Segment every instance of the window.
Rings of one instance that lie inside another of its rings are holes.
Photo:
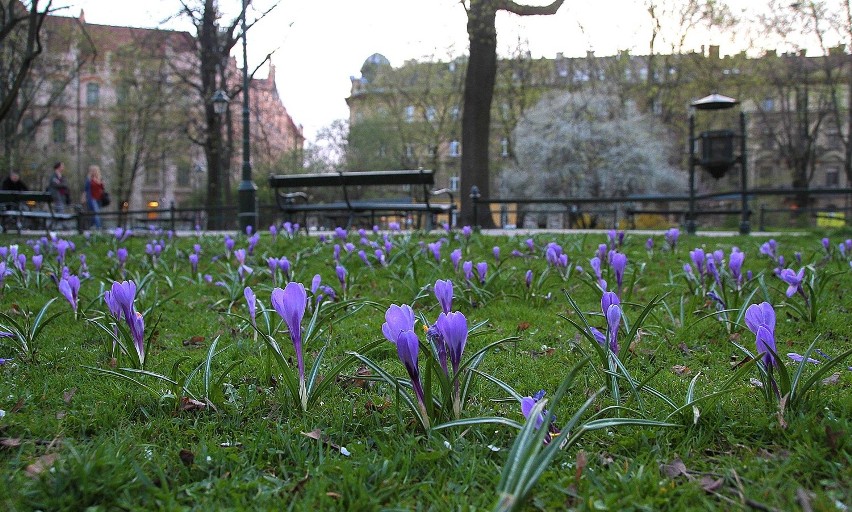
[[[414,156],[414,145],[409,143],[405,144],[405,157],[411,160]]]
[[[451,140],[449,146],[449,156],[452,157],[459,157],[460,155],[460,144],[458,140]]]
[[[145,172],[144,185],[150,187],[155,187],[159,185],[159,179],[160,171],[154,166],[146,167]]]
[[[842,149],[843,141],[840,132],[835,129],[829,129],[826,134],[827,150],[838,150]]]
[[[190,168],[189,164],[182,164],[177,167],[177,174],[176,179],[178,187],[187,187],[191,185],[191,177]]]
[[[427,120],[431,122],[435,120],[437,117],[437,109],[434,107],[429,106],[426,110],[426,116]]]
[[[827,167],[825,174],[825,183],[826,187],[835,187],[839,186],[839,169],[836,167]]]
[[[28,116],[29,117],[24,118],[22,122],[22,129],[24,134],[28,135],[32,135],[35,131],[35,122],[33,118]]]
[[[453,106],[451,112],[451,116],[454,121],[459,119],[460,117],[460,108],[457,106]]]
[[[413,105],[410,105],[405,108],[405,121],[409,123],[413,122],[414,120],[415,108]]]
[[[505,158],[509,156],[509,142],[508,138],[504,138],[502,139],[501,140],[501,156]]]
[[[53,143],[66,143],[66,124],[64,120],[60,119],[55,119],[53,122],[52,132]]]
[[[459,190],[460,186],[460,177],[456,176],[451,176],[449,180],[449,189],[454,192]]]
[[[51,87],[51,96],[56,106],[66,106],[65,83],[61,81],[53,81]]]
[[[99,119],[93,118],[89,118],[86,123],[86,144],[89,146],[96,146],[100,144],[101,140],[101,136],[100,123]]]
[[[99,105],[99,84],[95,83],[88,83],[86,89],[86,102],[87,106],[93,107]]]
[[[770,97],[766,97],[763,101],[761,105],[762,110],[766,112],[770,112],[774,110],[774,99]]]

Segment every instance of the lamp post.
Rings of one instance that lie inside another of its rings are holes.
[[[247,59],[246,14],[247,0],[242,0],[242,35],[243,57],[243,90],[242,121],[243,125],[242,178],[238,188],[238,216],[240,229],[245,233],[247,226],[251,226],[257,231],[258,211],[256,191],[257,187],[252,180],[252,168],[250,158],[250,131],[249,86]]]
[[[695,234],[696,229],[695,214],[695,170],[696,164],[700,165],[717,179],[725,175],[733,164],[739,163],[741,172],[741,220],[739,229],[741,234],[748,234],[750,230],[747,188],[747,169],[745,113],[740,111],[740,154],[734,158],[734,140],[736,136],[731,130],[718,130],[702,132],[699,136],[702,142],[700,159],[695,154],[695,113],[691,112],[689,118],[689,208],[686,229],[689,234]],[[714,93],[689,104],[696,111],[726,110],[732,108],[739,103],[736,99],[719,94]]]

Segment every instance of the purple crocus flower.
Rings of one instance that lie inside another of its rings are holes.
[[[645,247],[647,252],[648,251],[652,251],[654,247],[654,239],[650,237],[646,240]]]
[[[476,264],[476,272],[479,278],[480,284],[485,284],[486,280],[487,270],[488,272],[488,266],[487,262],[480,262]]]
[[[462,250],[457,248],[451,252],[450,257],[453,266],[455,271],[458,272],[460,262],[462,258]]]
[[[250,287],[245,287],[244,292],[244,296],[246,300],[250,318],[252,325],[256,327],[256,297],[253,291]]]
[[[288,221],[285,221],[282,225],[282,226],[289,237],[293,237],[294,231],[298,229],[298,225],[294,225],[294,224]]]
[[[549,266],[557,266],[558,264],[560,252],[559,251],[559,246],[555,244],[548,244],[545,250],[545,258]]]
[[[599,244],[597,254],[598,258],[603,262],[609,262],[608,254],[609,252],[608,248],[606,244]]]
[[[274,225],[270,225],[268,229],[273,240],[274,241],[278,240],[277,239],[278,232],[277,227],[273,224]]]
[[[602,311],[606,317],[608,329],[607,332],[609,347],[612,352],[617,355],[619,351],[617,339],[618,331],[621,320],[622,312],[620,306],[620,301],[616,293],[610,292],[604,292],[601,302]]]
[[[385,337],[391,342],[396,343],[401,333],[405,331],[413,331],[415,318],[413,311],[410,306],[406,305],[399,306],[393,303],[386,312],[385,317],[385,322],[382,326],[382,331]]]
[[[260,239],[259,233],[255,233],[255,234],[249,237],[247,251],[250,256],[253,252]],[[247,231],[250,226],[247,226]]]
[[[349,242],[348,242],[344,244],[343,248],[347,253],[351,253],[355,248],[355,246],[353,243]]]
[[[437,280],[434,286],[434,293],[442,309],[442,313],[448,313],[452,310],[453,290],[453,283],[449,280]]]
[[[532,283],[533,279],[533,271],[530,269],[528,269],[525,275],[525,284],[528,289],[531,288]]]
[[[821,240],[822,245],[824,249],[827,253],[830,252],[830,246],[831,248],[830,239],[826,237]]]
[[[316,295],[318,289],[319,289],[321,282],[321,278],[320,274],[315,274],[315,275],[312,280],[311,289],[311,293],[312,295]]]
[[[525,418],[529,419],[529,417],[534,407],[540,398],[537,398],[528,396],[522,398],[521,403],[521,411]],[[535,420],[536,421],[535,428],[537,431],[540,428],[544,421],[544,415],[540,414]],[[536,394],[538,397],[540,393],[543,398],[543,391]]]
[[[387,263],[386,258],[385,252],[381,249],[375,249],[374,253],[375,257],[378,261],[381,266],[386,266]]]
[[[224,243],[228,256],[232,252],[235,246],[235,240],[229,236],[227,234],[224,239]]]
[[[462,227],[462,235],[467,239],[469,239],[472,233],[472,230],[471,226],[467,225]]]
[[[603,347],[606,347],[606,337],[601,331],[594,327],[589,327],[590,332],[597,343]]]
[[[534,241],[532,238],[528,238],[525,242],[529,252],[533,254],[535,247]]]
[[[462,265],[463,273],[467,281],[471,281],[473,278],[473,261],[465,261]]]
[[[788,268],[781,270],[779,276],[784,282],[788,284],[788,288],[786,291],[787,298],[791,297],[798,292],[802,294],[807,300],[802,287],[802,283],[804,280],[804,267],[802,267],[798,273]]]
[[[697,248],[689,252],[692,262],[696,269],[696,273],[699,277],[703,277],[704,274],[705,256],[703,249]]]
[[[717,286],[721,287],[721,280],[720,275],[717,269],[716,263],[714,258],[707,258],[706,263],[707,273],[713,277],[717,285]]]
[[[494,246],[492,250],[493,256],[494,256],[495,262],[499,262],[500,258],[500,251],[501,251],[499,246]]]
[[[70,303],[75,314],[77,314],[78,306],[78,294],[80,286],[80,281],[78,277],[72,275],[67,278],[63,278],[59,281],[58,288],[60,292]]]
[[[271,294],[271,302],[273,307],[286,323],[296,353],[300,382],[300,394],[304,409],[307,400],[304,376],[304,361],[303,357],[301,324],[307,304],[307,295],[304,287],[301,283],[289,282],[284,289],[275,287]]]
[[[670,250],[673,251],[675,250],[680,234],[679,229],[675,228],[671,228],[666,232],[664,236]]]
[[[775,333],[774,334],[776,318],[774,308],[767,301],[760,304],[753,304],[746,309],[745,320],[747,326],[756,336],[756,347],[759,353],[763,354],[762,358],[765,365],[770,366],[777,366],[779,363],[776,356]]]
[[[441,256],[441,248],[442,244],[440,240],[436,242],[428,244],[428,248],[431,252],[436,261],[436,262],[440,262]]]
[[[616,252],[612,254],[611,265],[615,275],[619,297],[621,294],[624,273],[627,262],[627,256],[622,253]]]
[[[399,333],[395,342],[399,359],[403,363],[410,378],[413,389],[420,405],[423,417],[428,422],[425,405],[425,398],[420,379],[418,364],[419,346],[419,341],[413,330],[407,330]]]
[[[449,357],[453,370],[454,376],[457,376],[459,367],[468,336],[467,323],[465,316],[460,312],[451,312],[449,313],[441,313],[438,317],[435,324],[438,331],[446,344]]]
[[[188,257],[192,270],[193,273],[197,273],[197,269],[199,260],[199,256],[195,253],[191,253]]]
[[[333,258],[336,262],[340,260],[340,258],[341,246],[338,244],[334,244],[333,249]]]
[[[347,231],[341,227],[339,226],[335,228],[335,236],[339,239],[344,241],[347,237]]]
[[[371,267],[372,266],[368,259],[366,252],[363,250],[359,250],[358,252],[358,256],[367,267]]]
[[[730,272],[736,283],[737,289],[740,288],[742,281],[742,267],[745,255],[742,251],[732,251],[729,258],[728,264]]]
[[[37,272],[41,270],[43,262],[43,255],[41,254],[34,254],[31,259],[34,267]]]
[[[346,269],[341,265],[337,265],[335,269],[336,274],[340,284],[342,290],[346,291],[346,278],[348,273]]]
[[[116,253],[116,257],[120,265],[123,266],[125,265],[128,257],[128,252],[127,248],[123,247],[121,247],[117,249]]]

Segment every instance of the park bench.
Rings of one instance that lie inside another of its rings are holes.
[[[412,214],[417,218],[416,227],[433,228],[437,215],[446,214],[450,223],[455,204],[450,189],[433,190],[435,173],[431,170],[418,169],[414,170],[402,170],[318,173],[275,175],[269,176],[269,185],[273,189],[279,209],[307,229],[309,213],[321,214],[330,219],[345,220],[346,228],[351,227],[359,217],[369,219],[370,226],[376,225],[376,215],[403,217]],[[361,187],[377,187],[382,186],[408,186],[406,197],[399,199],[352,199],[355,195],[362,191]],[[313,202],[309,190],[318,188],[336,189],[343,200],[328,202]],[[448,201],[434,202],[433,197],[446,194]],[[420,215],[425,216],[425,225],[420,222]]]
[[[55,212],[53,208],[53,196],[48,192],[14,191],[0,191],[0,218],[3,232],[6,232],[10,223],[19,234],[22,230],[31,225],[42,225],[46,231],[57,228],[59,222],[73,221],[77,217],[75,213],[63,213]]]

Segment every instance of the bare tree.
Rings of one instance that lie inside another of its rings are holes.
[[[465,81],[462,120],[462,137],[461,180],[462,186],[460,219],[463,224],[471,223],[474,217],[473,206],[467,192],[475,184],[485,198],[490,195],[489,151],[491,118],[491,108],[497,72],[497,46],[496,15],[500,10],[522,16],[555,14],[565,0],[556,0],[547,5],[535,6],[520,4],[511,0],[460,0],[467,13],[467,29],[469,40],[469,60]],[[493,226],[491,215],[477,215],[485,227]]]
[[[228,61],[231,51],[244,35],[240,30],[241,19],[251,2],[247,0],[239,14],[225,24],[221,23],[221,14],[216,0],[199,0],[195,2],[181,0],[181,14],[191,21],[196,33],[195,63],[192,69],[182,66],[176,66],[175,71],[181,79],[195,91],[204,107],[197,126],[189,130],[192,140],[203,147],[207,163],[207,175],[206,208],[211,214],[208,219],[208,229],[221,229],[226,219],[220,214],[212,215],[213,212],[220,212],[227,200],[231,156],[233,152],[233,127],[230,122],[230,112],[224,117],[216,114],[212,100],[214,93],[220,89],[233,99],[240,92],[241,86],[235,78],[230,75]],[[247,30],[272,10],[276,4],[260,14],[257,19],[246,26]],[[227,129],[227,140],[223,134]],[[258,67],[268,60],[269,55]]]
[[[39,0],[30,0],[29,6],[17,0],[9,0],[0,3],[0,50],[5,58],[0,63],[0,71],[3,77],[3,87],[0,91],[0,120],[4,119],[13,106],[19,90],[23,87],[33,63],[43,50],[40,34],[42,26],[46,17],[51,11],[52,0],[48,0],[40,10],[39,5]]]

